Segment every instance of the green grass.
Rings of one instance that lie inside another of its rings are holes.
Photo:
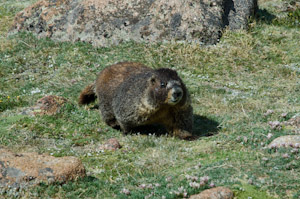
[[[17,1],[1,0],[0,5],[0,139],[0,146],[4,146],[16,151],[33,151],[60,156],[72,155],[82,159],[89,176],[72,183],[50,185],[42,184],[29,190],[20,190],[18,195],[26,198],[143,198],[150,195],[154,198],[182,198],[184,188],[189,196],[208,188],[209,183],[231,188],[238,199],[296,198],[300,196],[300,186],[298,182],[300,177],[299,153],[292,153],[290,149],[270,150],[265,148],[275,137],[294,133],[288,128],[274,130],[269,127],[268,121],[285,121],[300,112],[300,50],[300,34],[299,25],[294,21],[299,19],[299,10],[288,12],[279,11],[284,2],[278,0],[260,1],[260,10],[258,18],[252,20],[248,31],[225,31],[219,44],[212,46],[201,46],[194,44],[139,44],[130,42],[108,48],[95,47],[85,43],[54,42],[49,39],[38,39],[30,33],[23,33],[7,36],[14,14],[34,2],[29,0]],[[154,68],[167,67],[176,69],[186,84],[191,94],[195,117],[194,134],[199,135],[199,139],[192,141],[185,141],[167,136],[143,135],[132,135],[124,136],[118,131],[110,128],[104,124],[98,110],[77,105],[77,97],[82,88],[95,79],[98,72],[108,65],[125,60],[141,62]],[[68,98],[68,103],[55,116],[30,116],[22,113],[42,97],[51,94]],[[117,138],[123,147],[115,152],[98,150],[100,145],[113,136]],[[201,177],[209,175],[209,181],[207,185],[197,188],[190,187],[190,180],[187,176]],[[130,197],[121,192],[124,188],[130,190]],[[274,110],[274,114],[263,116],[268,109]],[[140,188],[141,184],[152,185],[144,189]],[[289,113],[285,119],[281,117],[281,113]],[[273,135],[271,139],[266,138],[269,133]],[[12,197],[9,192],[4,197]],[[288,159],[282,156],[287,153]]]

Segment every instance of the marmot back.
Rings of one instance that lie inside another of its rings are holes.
[[[115,117],[112,111],[112,106],[111,106],[113,95],[117,87],[132,75],[144,72],[154,70],[140,63],[132,62],[120,62],[115,64],[108,66],[101,71],[98,75],[95,82],[89,85],[83,90],[81,91],[78,102],[80,105],[84,104],[88,104],[94,101],[98,98],[100,113],[101,112],[103,120],[110,126],[114,128],[118,128],[120,126],[116,122]]]
[[[176,71],[166,68],[162,68],[155,70],[138,63],[128,62],[123,62],[105,68],[98,76],[94,86],[99,102],[99,106],[102,117],[107,124],[114,128],[120,127],[123,133],[127,134],[135,128],[145,125],[158,124],[162,125],[172,134],[181,138],[186,138],[191,136],[193,121],[193,110],[191,105],[190,96],[184,84]],[[80,101],[86,93],[90,94],[91,86],[91,84],[81,92]]]
[[[91,103],[91,102],[95,101],[96,97],[97,97],[96,94],[101,93],[106,93],[111,96],[111,95],[114,91],[119,85],[121,83],[127,78],[132,75],[135,74],[145,71],[152,70],[152,69],[142,64],[134,62],[119,62],[119,63],[108,66],[101,71],[98,75],[95,82],[89,85],[84,89],[81,91],[78,102],[80,105],[87,104]]]

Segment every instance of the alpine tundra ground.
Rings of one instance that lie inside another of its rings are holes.
[[[295,5],[293,1],[269,0],[258,1],[260,9],[256,18],[251,19],[249,30],[232,32],[226,29],[219,44],[212,46],[202,46],[191,44],[174,43],[148,44],[127,43],[109,48],[94,47],[86,43],[54,42],[48,39],[39,39],[29,33],[21,33],[14,35],[8,35],[9,28],[16,13],[36,0],[0,0],[0,145],[17,152],[30,151],[50,154],[54,156],[76,156],[82,160],[88,172],[88,177],[66,184],[42,185],[26,190],[21,190],[13,195],[3,193],[3,197],[46,198],[143,198],[148,196],[152,198],[183,198],[184,188],[189,195],[201,192],[211,184],[228,187],[233,190],[237,199],[300,198],[300,154],[290,149],[269,150],[265,147],[274,139],[283,135],[296,134],[287,127],[278,130],[270,128],[269,121],[285,121],[300,113],[300,8],[286,10],[286,5]],[[194,133],[199,138],[192,141],[185,141],[165,135],[133,135],[123,136],[121,132],[110,128],[104,124],[98,111],[90,106],[78,106],[77,99],[79,92],[96,78],[96,74],[108,65],[124,60],[141,62],[153,68],[166,67],[176,69],[186,84],[191,94],[195,117],[195,126]],[[21,114],[26,108],[34,105],[38,99],[49,94],[65,97],[68,101],[59,114],[52,116],[33,116]],[[98,150],[99,145],[113,137],[117,138],[124,148],[114,152]],[[190,183],[192,177],[196,179],[209,176],[208,185],[197,187]],[[265,114],[269,110],[273,110],[273,114]],[[128,190],[130,195],[125,195]]]

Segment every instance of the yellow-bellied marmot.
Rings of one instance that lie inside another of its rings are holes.
[[[100,111],[105,122],[109,125],[114,128],[120,127],[125,135],[135,128],[141,126],[155,124],[163,125],[169,133],[181,138],[187,138],[191,136],[193,121],[193,111],[188,90],[174,69],[162,68],[154,70],[139,63],[131,62],[122,62],[107,67],[99,73],[96,82],[86,87],[81,93],[79,97],[79,104],[87,104],[93,101],[98,97]]]

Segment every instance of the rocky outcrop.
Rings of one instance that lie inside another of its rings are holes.
[[[25,187],[29,185],[34,185],[43,182],[47,183],[60,182],[60,183],[65,182],[72,180],[76,180],[77,178],[86,176],[85,169],[83,165],[80,160],[75,157],[55,157],[44,154],[41,155],[36,153],[14,153],[8,150],[0,148],[0,189],[11,188],[16,188]]]
[[[188,41],[207,44],[215,44],[221,36],[222,29],[227,26],[231,29],[246,28],[248,18],[252,15],[257,6],[257,0],[218,0],[214,1],[202,0],[198,1],[190,0],[181,1],[173,0],[166,1],[148,0],[126,0],[122,1],[110,0],[41,0],[17,14],[11,31],[14,32],[26,30],[34,33],[41,37],[49,37],[55,40],[62,41],[84,41],[89,42],[95,45],[106,46],[113,44],[118,44],[123,41],[133,40],[139,42],[153,42],[169,40],[173,40]]]

